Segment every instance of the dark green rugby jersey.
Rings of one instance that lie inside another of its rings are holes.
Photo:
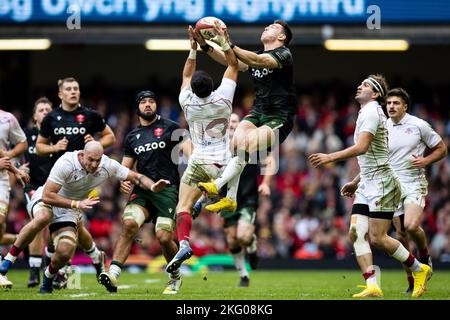
[[[255,93],[254,110],[269,115],[283,115],[292,116],[296,114],[296,98],[294,86],[294,73],[293,58],[290,50],[286,47],[280,47],[275,49],[266,51],[257,51],[258,55],[264,53],[272,56],[278,63],[278,68],[274,69],[264,68],[255,68],[249,67],[255,88]]]
[[[144,174],[156,182],[160,179],[166,179],[170,181],[172,185],[179,185],[180,179],[178,169],[178,165],[172,161],[172,151],[183,138],[182,131],[177,123],[170,120],[164,119],[158,115],[156,121],[148,126],[139,126],[133,130],[126,136],[123,149],[124,153],[124,157],[131,157],[137,161],[137,172]],[[177,160],[178,151],[174,149],[173,153]],[[173,132],[178,129],[181,131]]]

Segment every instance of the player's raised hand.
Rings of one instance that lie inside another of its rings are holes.
[[[100,201],[99,197],[93,197],[95,198],[91,198],[85,199],[79,202],[78,208],[83,210],[88,209],[92,209],[92,207],[100,202]]]
[[[57,152],[60,151],[65,151],[67,149],[68,143],[68,139],[65,137],[61,139],[54,145],[56,146],[56,150]]]
[[[261,196],[270,196],[271,194],[270,186],[265,183],[261,183],[263,184],[260,184],[258,188],[258,192],[259,192]]]
[[[200,46],[206,45],[206,41],[203,37],[200,32],[199,33],[196,29],[190,28],[188,29],[189,35],[190,37],[192,33],[192,36],[195,40]]]
[[[133,184],[129,181],[121,181],[120,184],[120,192],[127,194],[129,194],[131,191],[133,187]]]
[[[197,42],[194,36],[194,30],[190,24],[188,28],[188,32],[191,48],[191,49],[196,50],[197,50]]]
[[[87,133],[84,137],[84,140],[85,144],[91,141],[94,141],[94,139],[92,135],[88,134]]]
[[[309,160],[314,167],[319,167],[331,162],[331,159],[329,155],[327,154],[320,153],[316,153],[309,156]]]
[[[353,197],[353,196],[356,191],[358,187],[358,184],[356,184],[353,182],[348,182],[340,189],[341,196],[349,197]]]
[[[166,186],[170,185],[170,181],[168,180],[161,179],[159,180],[151,186],[151,191],[154,192],[159,192],[165,188]]]

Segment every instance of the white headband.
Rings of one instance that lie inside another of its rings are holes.
[[[383,96],[384,96],[384,91],[382,87],[379,82],[375,79],[371,77],[368,78],[363,81],[366,81],[370,83],[376,90],[377,91]]]

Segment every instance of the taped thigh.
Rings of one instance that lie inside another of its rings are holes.
[[[138,205],[134,204],[128,204],[125,208],[123,215],[123,220],[131,219],[135,221],[138,225],[139,229],[142,226],[146,219],[146,217],[142,207]]]
[[[63,242],[68,243],[74,246],[78,245],[77,244],[77,234],[72,230],[67,230],[63,231],[54,237],[53,243],[55,248],[57,248],[57,247],[60,242],[63,243]]]
[[[166,230],[164,231],[172,232],[174,229],[175,223],[173,219],[166,217],[157,217],[155,227],[155,232],[159,231],[160,230]]]

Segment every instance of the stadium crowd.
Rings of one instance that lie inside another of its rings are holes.
[[[298,88],[298,109],[296,122],[292,132],[280,149],[278,174],[272,179],[270,198],[260,197],[257,219],[258,250],[260,257],[271,258],[320,259],[324,258],[341,259],[349,258],[353,250],[348,236],[348,219],[353,199],[341,197],[339,191],[342,185],[352,179],[358,170],[358,165],[355,159],[329,166],[324,170],[313,168],[307,160],[308,155],[317,152],[333,152],[353,144],[353,133],[359,105],[354,101],[354,89],[338,83]],[[427,169],[429,192],[422,225],[428,236],[432,258],[450,262],[450,156],[446,158]],[[133,106],[133,98],[136,90],[114,90],[101,81],[88,85],[82,85],[82,103],[99,111],[115,133],[116,139],[114,146],[106,150],[106,154],[121,161],[123,140],[128,131],[138,123]],[[86,212],[86,224],[99,248],[103,250],[110,256],[120,231],[120,218],[127,199],[119,190],[119,182],[114,181],[104,185],[101,191],[101,202],[92,212]],[[449,147],[450,143],[450,123],[449,118],[450,102],[443,88],[431,88],[415,83],[408,87],[402,84],[411,94],[413,102],[409,112],[429,122]],[[192,248],[197,256],[227,252],[221,216],[204,211],[194,222],[191,237]],[[177,101],[177,93],[170,88],[150,87],[158,96],[158,112],[161,116],[178,122],[185,129],[187,125]],[[15,184],[12,191],[7,228],[8,232],[17,233],[28,220],[22,187]],[[160,255],[161,251],[152,225],[147,224],[140,230],[139,239],[133,246],[132,253],[139,253],[154,257]],[[233,108],[235,112],[244,117],[250,110],[252,101],[252,87],[239,87]],[[10,106],[2,106],[18,118],[22,126],[32,126],[29,118],[31,107],[12,110]],[[53,88],[40,88],[34,93],[36,98],[45,95],[57,105],[57,95]],[[7,252],[7,247],[0,247],[3,255]],[[186,165],[180,164],[180,173]]]

